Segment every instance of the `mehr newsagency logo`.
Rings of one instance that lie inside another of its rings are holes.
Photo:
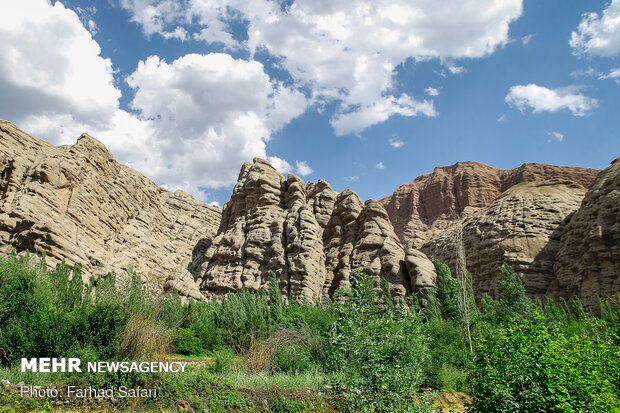
[[[84,365],[79,358],[21,358],[21,372],[48,373],[133,373],[185,373],[188,362],[175,361],[89,361]],[[104,388],[96,388],[92,386],[82,387],[70,385],[62,388],[52,387],[44,387],[21,385],[20,390],[22,397],[52,398],[108,398],[112,397],[127,398],[139,397],[144,398],[157,398],[157,388],[128,387],[124,386]]]

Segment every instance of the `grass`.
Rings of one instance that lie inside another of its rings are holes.
[[[295,388],[318,389],[326,382],[327,376],[317,369],[313,369],[296,374],[274,373],[260,372],[256,373],[244,371],[230,372],[215,375],[215,379],[227,382],[236,387],[253,388],[266,388],[277,387],[293,389]]]
[[[66,374],[60,373],[37,373],[28,371],[21,373],[20,366],[16,365],[10,368],[0,368],[0,380],[6,380],[13,384],[23,382],[29,385],[44,385],[56,382],[62,382],[67,377]]]

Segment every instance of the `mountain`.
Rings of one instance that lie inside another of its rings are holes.
[[[568,297],[574,295],[579,296],[587,307],[596,311],[597,297],[607,296],[620,290],[620,158],[616,158],[608,168],[601,172],[586,194],[580,206],[566,226],[562,234],[554,266],[555,279],[548,291],[551,295]]]
[[[104,275],[110,272],[122,273],[131,267],[147,282],[160,289],[168,276],[189,296],[201,298],[186,268],[191,260],[193,248],[203,239],[209,239],[214,236],[220,222],[221,212],[220,208],[203,205],[188,194],[181,191],[171,192],[158,186],[143,175],[115,161],[110,152],[98,141],[84,133],[74,145],[55,146],[26,134],[7,121],[0,120],[0,248],[6,253],[12,250],[46,253],[48,264],[53,265],[63,260],[70,265],[81,263],[84,277]]]
[[[487,206],[509,188],[519,183],[552,180],[564,180],[585,189],[589,188],[599,171],[592,169],[535,164],[524,164],[516,169],[508,170],[497,169],[477,162],[459,162],[451,166],[436,167],[432,173],[419,176],[413,181],[401,186],[391,195],[380,201],[385,207],[398,236],[405,245],[420,248],[426,241],[450,226],[460,218],[470,216],[482,208]]]
[[[487,293],[497,298],[500,265],[509,263],[522,277],[528,296],[581,297],[588,311],[596,312],[596,298],[620,291],[620,162],[616,160],[605,171],[527,163],[513,170],[502,170],[474,162],[461,162],[449,167],[437,167],[434,171],[398,188],[394,194],[380,201],[363,201],[350,189],[337,193],[324,180],[306,183],[292,173],[285,177],[266,161],[258,159],[243,165],[230,199],[222,209],[204,205],[183,191],[169,192],[127,166],[119,164],[101,143],[84,133],[74,145],[55,146],[24,133],[9,122],[0,120],[0,253],[46,252],[49,266],[62,261],[83,266],[83,278],[135,270],[147,284],[160,291],[178,290],[183,298],[203,300],[242,290],[265,290],[272,272],[287,300],[325,300],[339,288],[351,286],[353,270],[362,269],[378,282],[385,277],[393,298],[402,300],[414,293],[424,293],[435,284],[436,274],[431,259],[439,259],[454,268],[457,247],[462,239],[467,268],[471,272],[476,296]]]

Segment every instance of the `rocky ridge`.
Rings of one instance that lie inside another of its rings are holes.
[[[573,295],[579,296],[587,309],[597,312],[597,297],[608,296],[620,290],[620,158],[616,158],[608,168],[602,171],[586,194],[581,205],[563,231],[554,265],[555,279],[548,292],[557,296],[569,297]]]
[[[83,264],[85,277],[134,269],[157,288],[176,289],[186,298],[207,299],[243,289],[254,291],[266,288],[270,271],[274,272],[284,295],[291,299],[323,300],[339,288],[350,286],[352,270],[361,269],[376,279],[387,279],[393,296],[399,299],[434,286],[436,274],[430,256],[454,265],[456,232],[461,228],[468,270],[472,273],[475,293],[497,295],[498,266],[508,262],[522,275],[527,293],[532,296],[581,296],[589,308],[594,308],[597,295],[607,295],[619,290],[620,230],[620,162],[615,162],[595,179],[597,170],[528,164],[507,172],[470,161],[440,168],[400,187],[393,195],[381,201],[361,201],[353,191],[336,192],[323,180],[306,184],[296,175],[282,176],[268,162],[258,159],[243,165],[231,198],[222,209],[203,205],[186,193],[163,190],[138,172],[117,163],[102,144],[84,133],[74,145],[55,146],[27,135],[8,122],[0,120],[0,252],[28,250],[47,253],[50,266],[61,261]]]
[[[535,164],[524,164],[516,169],[508,170],[497,169],[477,162],[459,162],[451,166],[436,167],[432,173],[419,176],[413,181],[401,186],[391,195],[379,201],[385,206],[396,233],[404,245],[419,248],[427,241],[452,225],[460,218],[466,218],[488,205],[509,188],[519,183],[552,180],[563,180],[568,181],[585,189],[589,188],[599,171],[591,169]]]
[[[359,268],[376,279],[385,278],[395,299],[401,299],[432,284],[436,276],[431,262],[419,251],[410,254],[411,266],[407,267],[407,254],[394,232],[386,211],[379,202],[372,200],[363,203],[355,193],[349,190],[337,193],[324,181],[306,184],[298,177],[290,174],[286,179],[265,160],[255,159],[253,163],[244,164],[230,200],[224,206],[220,230],[205,253],[193,263],[194,274],[204,296],[214,296],[244,289],[252,291],[266,288],[270,271],[275,274],[284,295],[291,299],[321,300],[333,294],[338,288],[350,286],[352,271]]]
[[[7,121],[0,120],[0,245],[5,253],[12,249],[46,254],[49,266],[64,260],[69,264],[82,264],[84,277],[102,275],[112,272],[122,273],[130,267],[143,276],[143,280],[161,288],[166,278],[187,296],[202,298],[186,267],[191,262],[193,248],[214,236],[222,214],[219,208],[204,205],[183,191],[171,192],[158,186],[143,175],[115,161],[105,146],[87,134],[83,134],[74,145],[55,146],[28,135]]]
[[[528,295],[542,297],[548,294],[549,287],[555,278],[554,265],[560,245],[560,238],[567,223],[580,205],[586,190],[578,184],[559,181],[542,181],[544,182],[522,183],[513,186],[488,205],[426,242],[421,249],[430,257],[446,263],[454,270],[456,264],[457,232],[461,230],[467,268],[472,275],[474,292],[479,299],[484,292],[498,298],[498,282],[501,277],[499,267],[504,263],[512,266],[521,276]]]

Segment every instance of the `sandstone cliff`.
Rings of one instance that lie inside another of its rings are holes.
[[[601,172],[585,196],[581,205],[564,230],[554,266],[556,279],[549,289],[550,294],[567,297],[575,294],[581,297],[584,306],[593,311],[597,311],[596,301],[598,296],[606,297],[620,290],[620,158],[617,158],[610,167]]]
[[[225,204],[220,228],[211,246],[193,262],[194,274],[205,297],[246,289],[252,291],[266,288],[270,271],[274,272],[284,295],[292,299],[320,300],[333,294],[338,288],[349,286],[352,270],[361,269],[379,281],[380,277],[386,278],[395,299],[403,299],[412,292],[428,288],[434,281],[434,270],[431,263],[421,252],[415,251],[411,261],[417,263],[408,270],[405,251],[393,230],[386,211],[379,202],[370,200],[363,204],[354,192],[346,190],[339,194],[323,181],[306,184],[293,174],[284,179],[267,161],[256,159],[252,164],[244,163],[230,201]]]
[[[120,273],[131,266],[148,281],[161,288],[166,278],[189,296],[200,298],[200,294],[186,268],[192,258],[192,250],[214,236],[219,224],[221,212],[219,208],[204,205],[180,190],[173,193],[158,186],[141,174],[115,161],[110,153],[100,142],[84,133],[74,145],[57,147],[28,135],[6,121],[0,120],[0,244],[5,253],[11,248],[21,251],[46,252],[49,265],[64,260],[69,264],[82,263],[84,276],[105,274],[112,271]]]
[[[457,232],[462,224],[462,236],[467,268],[472,275],[474,291],[478,299],[485,292],[496,298],[500,275],[499,267],[504,263],[510,264],[521,276],[528,295],[541,297],[545,295],[549,286],[555,278],[553,269],[556,255],[559,248],[562,231],[574,212],[579,208],[585,192],[581,185],[569,182],[545,181],[546,182],[523,183],[513,186],[489,205],[463,220],[461,224],[457,223],[439,235],[427,241],[422,250],[430,257],[445,262],[454,270],[455,265]]]
[[[572,167],[564,167],[536,164],[525,164],[513,170],[501,170],[476,162],[459,162],[452,166],[435,168],[432,173],[420,176],[413,181],[401,186],[391,195],[381,200],[387,211],[397,234],[404,245],[419,248],[428,240],[456,222],[458,216],[467,217],[489,204],[509,188],[518,183],[551,180],[566,180],[587,190],[597,174],[597,170]]]

